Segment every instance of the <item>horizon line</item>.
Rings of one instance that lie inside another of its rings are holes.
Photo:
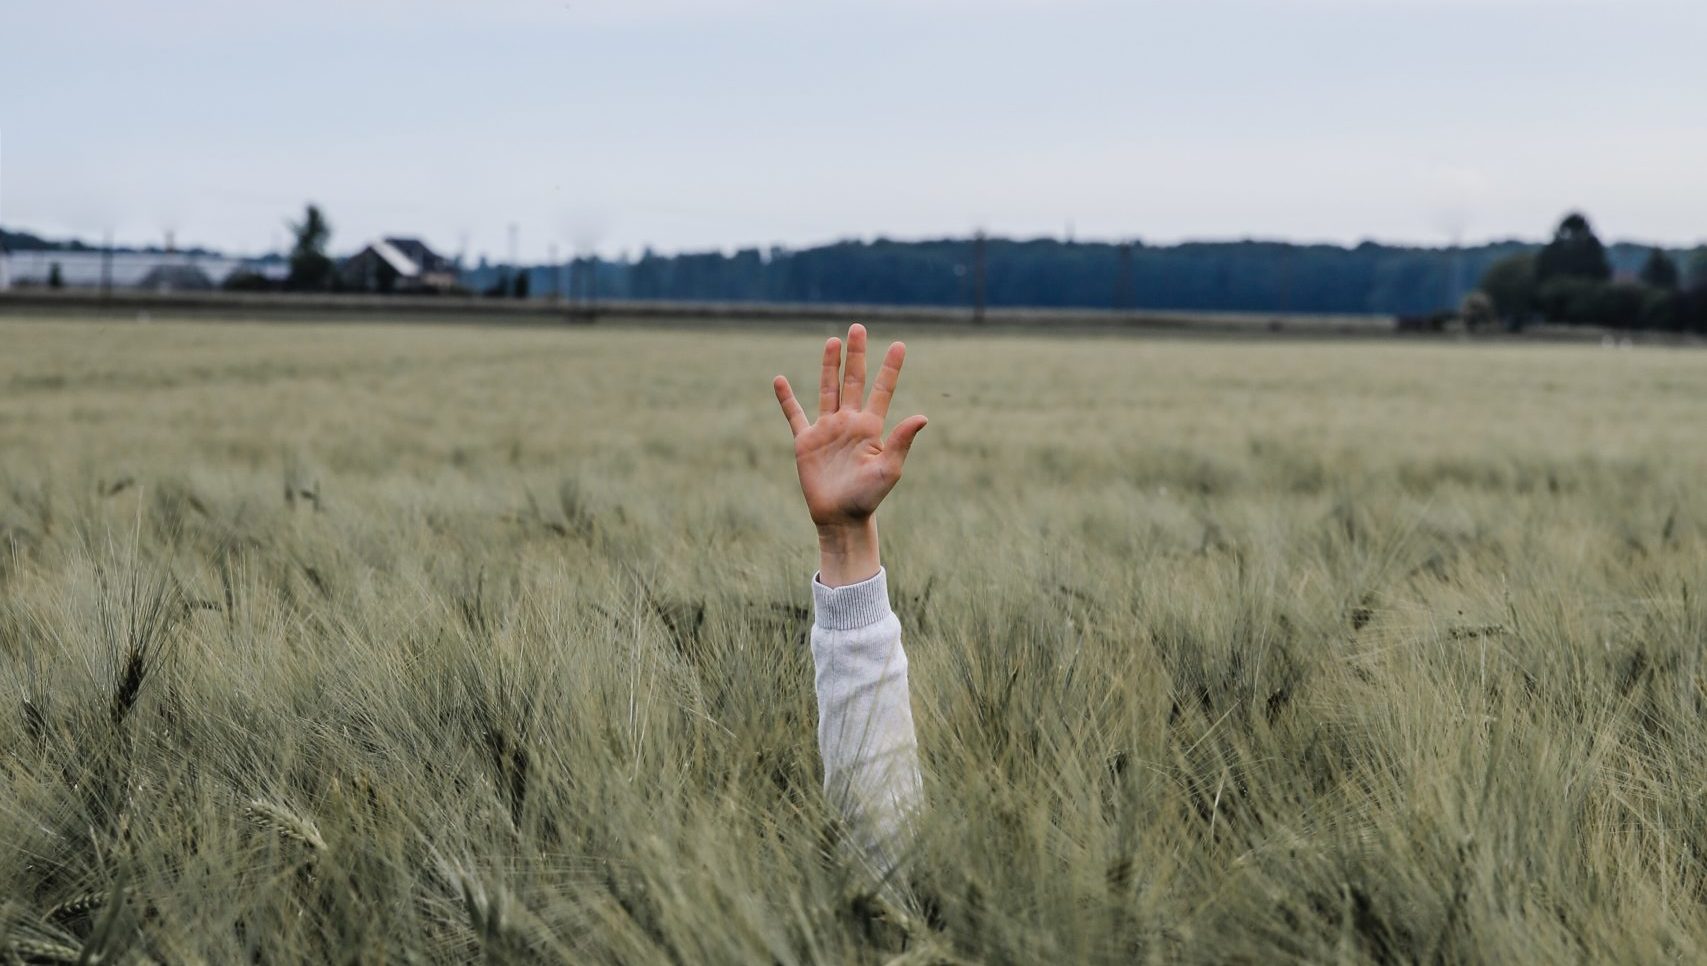
[[[1114,247],[1132,243],[1137,248],[1167,249],[1199,245],[1265,244],[1305,248],[1334,248],[1349,251],[1366,246],[1427,251],[1462,251],[1512,245],[1541,247],[1549,240],[1518,236],[1488,237],[1473,242],[1437,243],[1396,241],[1365,237],[1353,242],[1262,235],[1185,237],[1161,241],[1149,241],[1139,234],[1121,237],[1063,237],[1059,235],[985,234],[986,240],[1015,243],[1051,242],[1062,245],[1092,245]],[[893,244],[972,243],[982,232],[976,229],[965,235],[849,235],[804,244],[752,243],[695,248],[662,249],[644,244],[637,251],[624,246],[616,255],[564,246],[567,254],[561,263],[588,257],[614,261],[634,261],[649,252],[658,258],[716,254],[726,257],[745,251],[793,253],[850,244]],[[114,239],[113,252],[197,254],[237,259],[288,257],[289,249],[257,252],[224,248],[204,243],[176,244],[169,250],[159,241],[136,243]],[[0,231],[34,237],[48,243],[81,245],[82,249],[50,249],[46,251],[104,251],[106,246],[90,243],[75,235],[54,237],[33,230],[0,224]],[[1622,246],[1684,252],[1707,248],[1707,238],[1681,244],[1622,238],[1601,241],[1607,247]],[[508,259],[493,259],[484,252],[473,258],[466,251],[448,257],[467,259],[467,264],[510,265]],[[379,238],[424,238],[423,234],[406,231],[370,237],[347,250],[353,254]],[[514,264],[523,266],[560,264],[543,259],[522,259]],[[11,255],[38,249],[5,252]]]

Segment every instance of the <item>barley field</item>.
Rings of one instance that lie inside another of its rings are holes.
[[[931,416],[881,517],[885,560],[907,639],[928,806],[900,881],[878,884],[849,854],[821,790],[807,633],[815,547],[769,381],[779,371],[810,388],[825,330],[773,332],[4,321],[0,323],[0,925],[9,962],[1234,963],[1681,962],[1707,956],[1707,353],[1507,344],[1182,341],[942,334],[878,327],[873,340],[908,338],[910,355],[893,413]]]

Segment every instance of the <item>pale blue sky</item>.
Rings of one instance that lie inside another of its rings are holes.
[[[836,238],[991,233],[1161,240],[1257,236],[1345,242],[1540,237],[1567,207],[1586,209],[1604,236],[1689,245],[1707,238],[1707,4],[1698,0],[1182,0],[1170,3],[1081,0],[540,0],[308,0],[262,4],[230,0],[0,0],[0,223],[52,233],[152,242],[173,229],[179,241],[255,251],[283,241],[282,222],[312,198],[328,210],[340,251],[379,233],[417,234],[449,252],[503,258],[512,221],[525,259],[543,259],[549,243],[617,252],[808,244]]]

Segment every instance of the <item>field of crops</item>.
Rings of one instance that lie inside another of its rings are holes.
[[[878,888],[849,856],[819,785],[808,631],[815,548],[770,377],[811,388],[824,331],[770,332],[11,321],[0,327],[0,932],[15,961],[304,962],[1673,962],[1707,955],[1707,353],[1554,346],[935,336],[879,326],[873,339],[908,338],[910,358],[892,414],[931,417],[880,517],[891,588],[906,633],[928,806],[897,888]]]

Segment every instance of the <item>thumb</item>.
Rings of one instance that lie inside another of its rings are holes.
[[[925,415],[915,415],[902,420],[893,430],[884,444],[885,450],[894,453],[897,461],[904,461],[916,436],[928,424]]]

